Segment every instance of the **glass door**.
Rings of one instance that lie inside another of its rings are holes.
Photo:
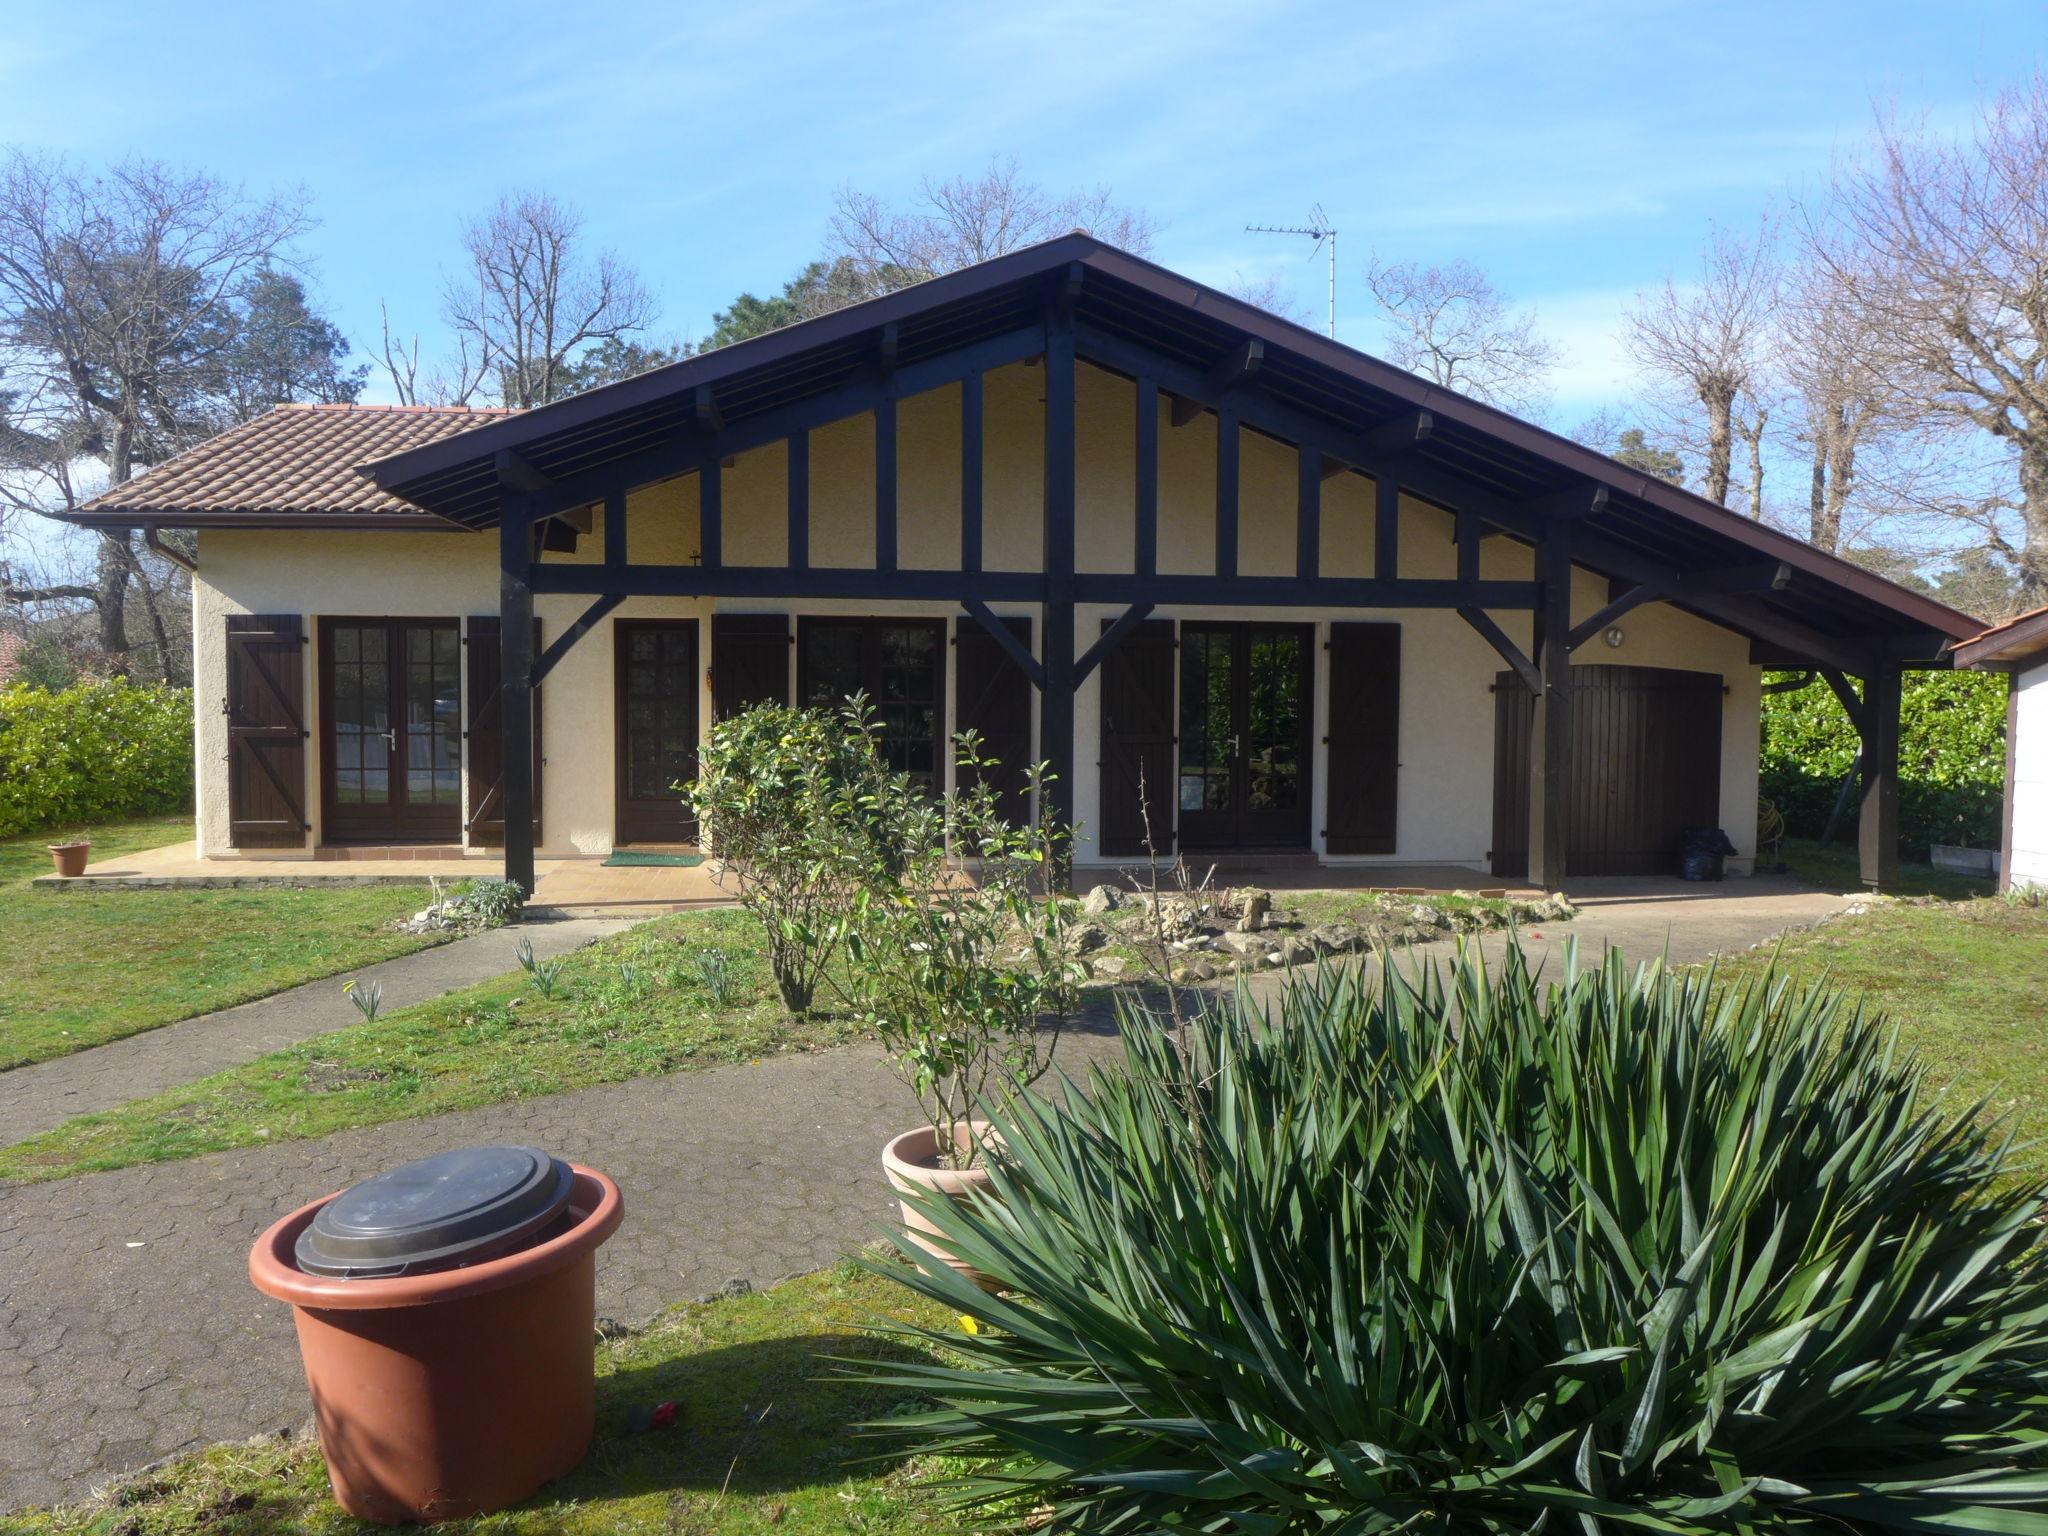
[[[457,622],[451,619],[325,619],[319,629],[321,655],[323,839],[329,842],[456,842],[459,838],[461,801],[460,650]]]
[[[1238,623],[1185,623],[1181,631],[1179,808],[1183,846],[1193,849],[1296,850],[1308,847],[1312,627]]]
[[[617,798],[615,839],[619,843],[695,843],[699,832],[678,786],[693,781],[697,774],[699,709],[698,620],[623,620],[615,623]]]

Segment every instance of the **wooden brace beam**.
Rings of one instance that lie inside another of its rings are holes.
[[[1042,692],[1047,684],[1043,666],[1030,652],[1012,629],[994,614],[985,603],[977,599],[967,599],[962,605],[964,612],[978,623],[1024,673],[1034,688]]]
[[[1543,691],[1541,673],[1535,662],[1522,652],[1485,611],[1477,608],[1461,607],[1456,611],[1500,656],[1517,675],[1533,696]]]
[[[531,685],[537,688],[577,642],[625,600],[623,594],[606,594],[595,599],[585,611],[545,649],[541,656],[534,661],[531,671]]]
[[[1132,605],[1114,621],[1078,660],[1074,670],[1074,684],[1077,688],[1092,672],[1155,608],[1149,601]]]

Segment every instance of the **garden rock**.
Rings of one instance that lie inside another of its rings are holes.
[[[1271,909],[1272,901],[1270,894],[1264,891],[1255,890],[1244,893],[1240,905],[1240,914],[1236,924],[1237,932],[1248,934],[1257,932],[1265,926]]]
[[[1114,979],[1123,975],[1128,963],[1122,956],[1104,955],[1097,958],[1092,962],[1091,969],[1093,975]]]
[[[1118,909],[1123,905],[1122,894],[1118,888],[1107,884],[1099,884],[1088,891],[1081,904],[1081,911],[1088,916],[1098,918]]]
[[[1256,935],[1233,930],[1220,936],[1222,944],[1231,950],[1240,958],[1256,958],[1264,955],[1268,949],[1266,942]]]
[[[1074,955],[1083,955],[1102,948],[1108,943],[1108,935],[1101,925],[1093,923],[1084,923],[1069,931],[1066,940],[1067,947]]]

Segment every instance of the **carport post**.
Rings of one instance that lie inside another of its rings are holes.
[[[1541,686],[1536,695],[1530,737],[1529,856],[1528,879],[1548,890],[1561,890],[1568,870],[1571,716],[1570,610],[1571,574],[1569,523],[1551,523],[1537,549],[1538,576],[1542,586],[1542,605],[1537,614],[1537,657]]]
[[[1861,718],[1863,777],[1859,824],[1860,877],[1872,890],[1895,888],[1899,877],[1898,812],[1898,765],[1903,672],[1896,664],[1880,663],[1865,678]]]
[[[525,495],[504,494],[500,522],[500,719],[503,742],[504,877],[531,897],[535,887],[535,854],[533,837],[532,596],[529,568],[531,557],[531,505]]]

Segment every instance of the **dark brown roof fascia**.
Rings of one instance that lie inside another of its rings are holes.
[[[474,532],[453,520],[425,510],[414,513],[353,513],[293,512],[255,513],[220,511],[199,511],[177,508],[133,507],[91,513],[79,512],[54,514],[57,519],[80,527],[113,529],[149,526],[176,528],[307,529],[373,531],[434,532]]]
[[[2013,670],[2039,657],[2048,662],[2048,608],[1977,635],[1955,646],[1953,653],[1956,664],[1961,667],[1984,670]]]

